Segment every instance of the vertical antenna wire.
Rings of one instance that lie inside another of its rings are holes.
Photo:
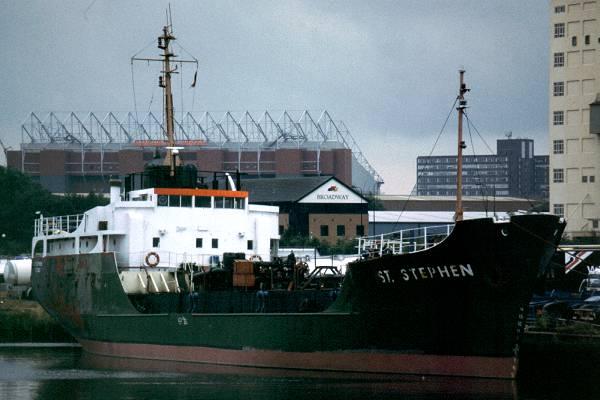
[[[180,125],[183,124],[184,114],[184,105],[183,86],[183,67],[184,63],[182,61],[180,64],[181,71],[180,74],[180,99],[181,105],[180,103],[181,109],[181,114]]]
[[[136,121],[136,124],[139,125],[139,120],[138,116],[137,103],[135,85],[134,77],[134,73],[133,58],[130,63],[131,67],[131,71],[132,87],[133,93],[134,109]],[[138,126],[136,126],[136,133],[137,135]]]
[[[479,183],[480,193],[483,199],[485,206],[486,218],[488,213],[488,204],[487,187],[484,180],[486,178],[482,178],[479,173],[479,168],[475,168],[475,175]],[[467,127],[472,149],[473,157],[476,157],[476,153],[472,134],[471,129],[471,125],[470,120],[466,117],[467,123]],[[475,165],[479,165],[476,162]]]

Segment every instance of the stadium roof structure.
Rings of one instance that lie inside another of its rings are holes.
[[[249,111],[239,112],[227,111],[217,116],[214,112],[194,113],[190,112],[177,114],[174,121],[176,144],[188,147],[228,148],[240,151],[265,150],[283,148],[305,148],[316,149],[343,148],[350,149],[354,158],[372,177],[380,186],[384,180],[370,164],[360,149],[356,141],[343,121],[334,121],[326,110],[321,112],[318,118],[314,118],[308,110],[301,111],[263,112],[259,115],[253,115]],[[132,112],[123,113],[111,112],[100,113],[88,112],[49,112],[41,117],[32,111],[21,125],[22,137],[22,150],[57,148],[65,149],[72,148],[90,150],[97,148],[104,150],[143,147],[157,147],[166,145],[165,128],[162,115],[157,116],[152,111],[144,114]]]

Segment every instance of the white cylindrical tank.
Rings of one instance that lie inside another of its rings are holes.
[[[31,277],[32,259],[15,259],[13,260],[8,260],[5,266],[4,275],[5,281],[10,284],[15,285],[29,285],[31,281]]]
[[[0,283],[4,282],[4,276],[5,266],[8,260],[4,259],[0,259]]]

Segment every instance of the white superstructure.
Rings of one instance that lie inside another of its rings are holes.
[[[572,237],[592,236],[599,231],[600,207],[600,142],[598,133],[590,131],[590,104],[597,100],[600,90],[600,29],[598,25],[600,20],[600,1],[551,0],[550,5],[551,24],[550,35],[549,129],[550,135],[550,212],[564,216],[567,221],[566,234]]]
[[[94,208],[81,215],[40,218],[35,221],[35,235],[33,239],[33,256],[43,256],[114,252],[118,268],[177,268],[185,264],[194,264],[198,266],[217,266],[225,253],[245,253],[246,257],[257,256],[268,261],[277,251],[279,237],[278,230],[278,207],[248,204],[248,193],[244,191],[225,190],[169,188],[155,188],[129,191],[122,200],[119,186],[112,186],[111,191],[111,201],[108,205]]]

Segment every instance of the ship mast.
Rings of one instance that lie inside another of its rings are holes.
[[[171,69],[170,60],[175,55],[171,52],[170,45],[170,41],[175,39],[171,31],[172,27],[169,25],[163,27],[163,34],[158,37],[158,48],[163,50],[162,59],[163,57],[163,69],[162,74],[159,78],[159,86],[163,88],[164,94],[164,100],[167,143],[167,154],[165,160],[165,164],[170,165],[170,176],[175,176],[175,167],[179,164],[175,147],[174,126],[174,119],[173,100],[171,84],[171,74],[176,72],[176,68]]]
[[[176,59],[172,61],[171,59],[177,57],[171,49],[171,42],[177,39],[172,34],[172,21],[169,8],[167,16],[167,23],[163,28],[162,35],[158,37],[158,48],[163,51],[159,58],[139,58],[135,56],[131,57],[131,62],[135,61],[158,62],[162,62],[162,67],[161,76],[159,76],[159,86],[163,88],[164,96],[164,114],[166,129],[167,145],[166,147],[167,151],[164,163],[170,166],[170,176],[175,176],[176,165],[181,165],[178,156],[178,152],[180,148],[176,146],[174,127],[174,113],[172,89],[172,74],[177,74],[177,65],[172,68],[171,63],[183,65],[183,63],[192,63],[198,65],[198,60],[193,57],[193,60]]]
[[[462,189],[462,179],[463,149],[467,147],[463,139],[462,128],[463,130],[463,119],[464,111],[467,106],[467,102],[464,98],[464,94],[469,91],[464,82],[464,76],[465,70],[459,70],[460,78],[458,101],[458,137],[457,160],[457,183],[456,196],[455,221],[457,222],[463,220]]]

